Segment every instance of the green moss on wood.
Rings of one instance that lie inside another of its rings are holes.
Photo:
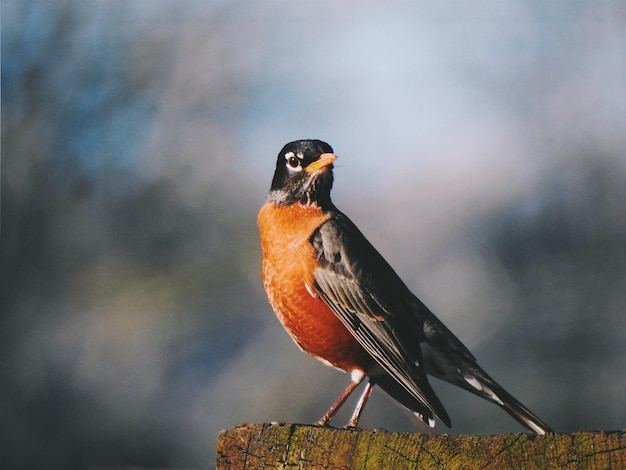
[[[626,469],[626,432],[586,432],[540,436],[520,433],[494,436],[473,436],[441,435],[362,430],[348,430],[288,424],[247,424],[221,433],[218,440],[217,469],[232,470],[248,468],[306,469],[310,468],[347,469],[387,469],[391,468],[414,469],[517,469],[521,470],[540,469]]]

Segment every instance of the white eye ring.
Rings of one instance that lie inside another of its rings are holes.
[[[301,161],[293,152],[289,152],[285,154],[285,156],[286,162],[288,167],[292,170],[299,171],[302,169]]]

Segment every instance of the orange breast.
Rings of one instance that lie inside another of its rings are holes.
[[[371,360],[368,355],[323,300],[313,294],[314,272],[316,265],[316,257],[309,240],[315,229],[328,219],[328,215],[316,207],[297,204],[290,206],[278,206],[272,203],[267,203],[261,208],[258,218],[263,259],[262,272],[264,286],[270,303],[280,321],[301,349],[326,363],[345,371],[366,370]]]

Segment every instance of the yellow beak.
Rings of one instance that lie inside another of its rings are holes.
[[[304,169],[307,174],[312,174],[323,168],[327,167],[332,164],[338,158],[334,154],[330,153],[325,153],[320,155],[320,157],[315,161],[311,163],[306,167]]]

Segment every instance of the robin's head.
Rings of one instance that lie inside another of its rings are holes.
[[[268,199],[278,204],[289,205],[296,203],[309,204],[316,204],[323,208],[329,207],[331,203],[330,196],[333,180],[332,167],[336,158],[330,145],[320,140],[298,140],[285,145],[278,155],[276,167]]]

